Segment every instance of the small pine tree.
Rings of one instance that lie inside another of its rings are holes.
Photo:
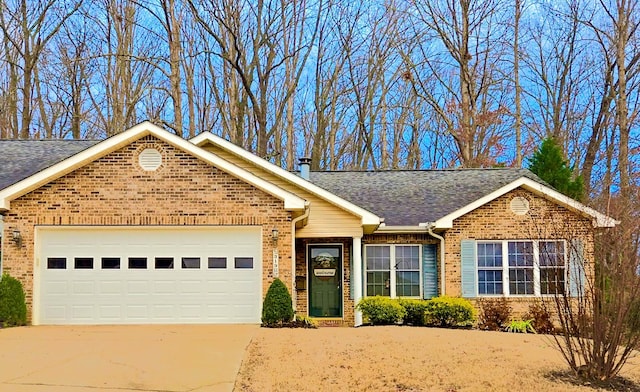
[[[564,159],[561,147],[556,142],[553,138],[546,138],[535,152],[529,160],[529,170],[560,192],[576,200],[581,200],[583,196],[583,179],[578,175],[574,180],[573,170]]]
[[[294,315],[291,296],[286,286],[280,279],[276,278],[269,287],[263,303],[262,314],[262,321],[263,325],[268,327],[281,326],[286,323],[290,323],[293,319]]]
[[[25,294],[21,282],[14,278],[4,273],[0,281],[0,327],[5,326],[18,326],[26,324],[26,317],[27,311],[25,299]]]

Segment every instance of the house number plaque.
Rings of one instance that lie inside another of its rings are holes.
[[[279,254],[277,249],[274,249],[273,252],[273,276],[275,277],[279,277]]]

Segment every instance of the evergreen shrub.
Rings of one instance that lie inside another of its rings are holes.
[[[7,274],[3,274],[0,283],[0,326],[20,326],[26,324],[27,307],[26,306],[25,295],[22,284],[20,281],[12,277]]]
[[[401,321],[404,317],[406,312],[404,307],[396,300],[388,297],[376,296],[371,297],[365,297],[357,304],[356,309],[361,311],[366,320],[374,325],[384,325],[395,324]]]
[[[475,319],[473,304],[469,301],[463,298],[443,296],[433,298],[427,301],[425,316],[425,324],[429,326],[433,326],[450,328],[457,327],[468,327],[472,325]]]
[[[292,305],[292,298],[286,286],[280,279],[276,278],[269,287],[263,303],[262,314],[262,324],[266,327],[281,327],[285,326],[292,321],[294,317],[294,313]]]
[[[427,308],[428,301],[416,299],[401,299],[397,302],[405,309],[405,315],[403,319],[403,324],[407,325],[420,326],[425,326],[425,312]]]

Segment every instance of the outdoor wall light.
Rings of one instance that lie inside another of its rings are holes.
[[[279,234],[279,232],[277,228],[274,228],[272,231],[272,241],[275,243],[277,243]]]
[[[18,230],[13,230],[12,235],[13,242],[14,242],[17,247],[21,247],[22,243],[22,239],[21,232]]]

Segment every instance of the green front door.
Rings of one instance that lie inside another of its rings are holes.
[[[313,317],[342,317],[342,245],[310,245],[308,249],[309,281],[309,315]]]

